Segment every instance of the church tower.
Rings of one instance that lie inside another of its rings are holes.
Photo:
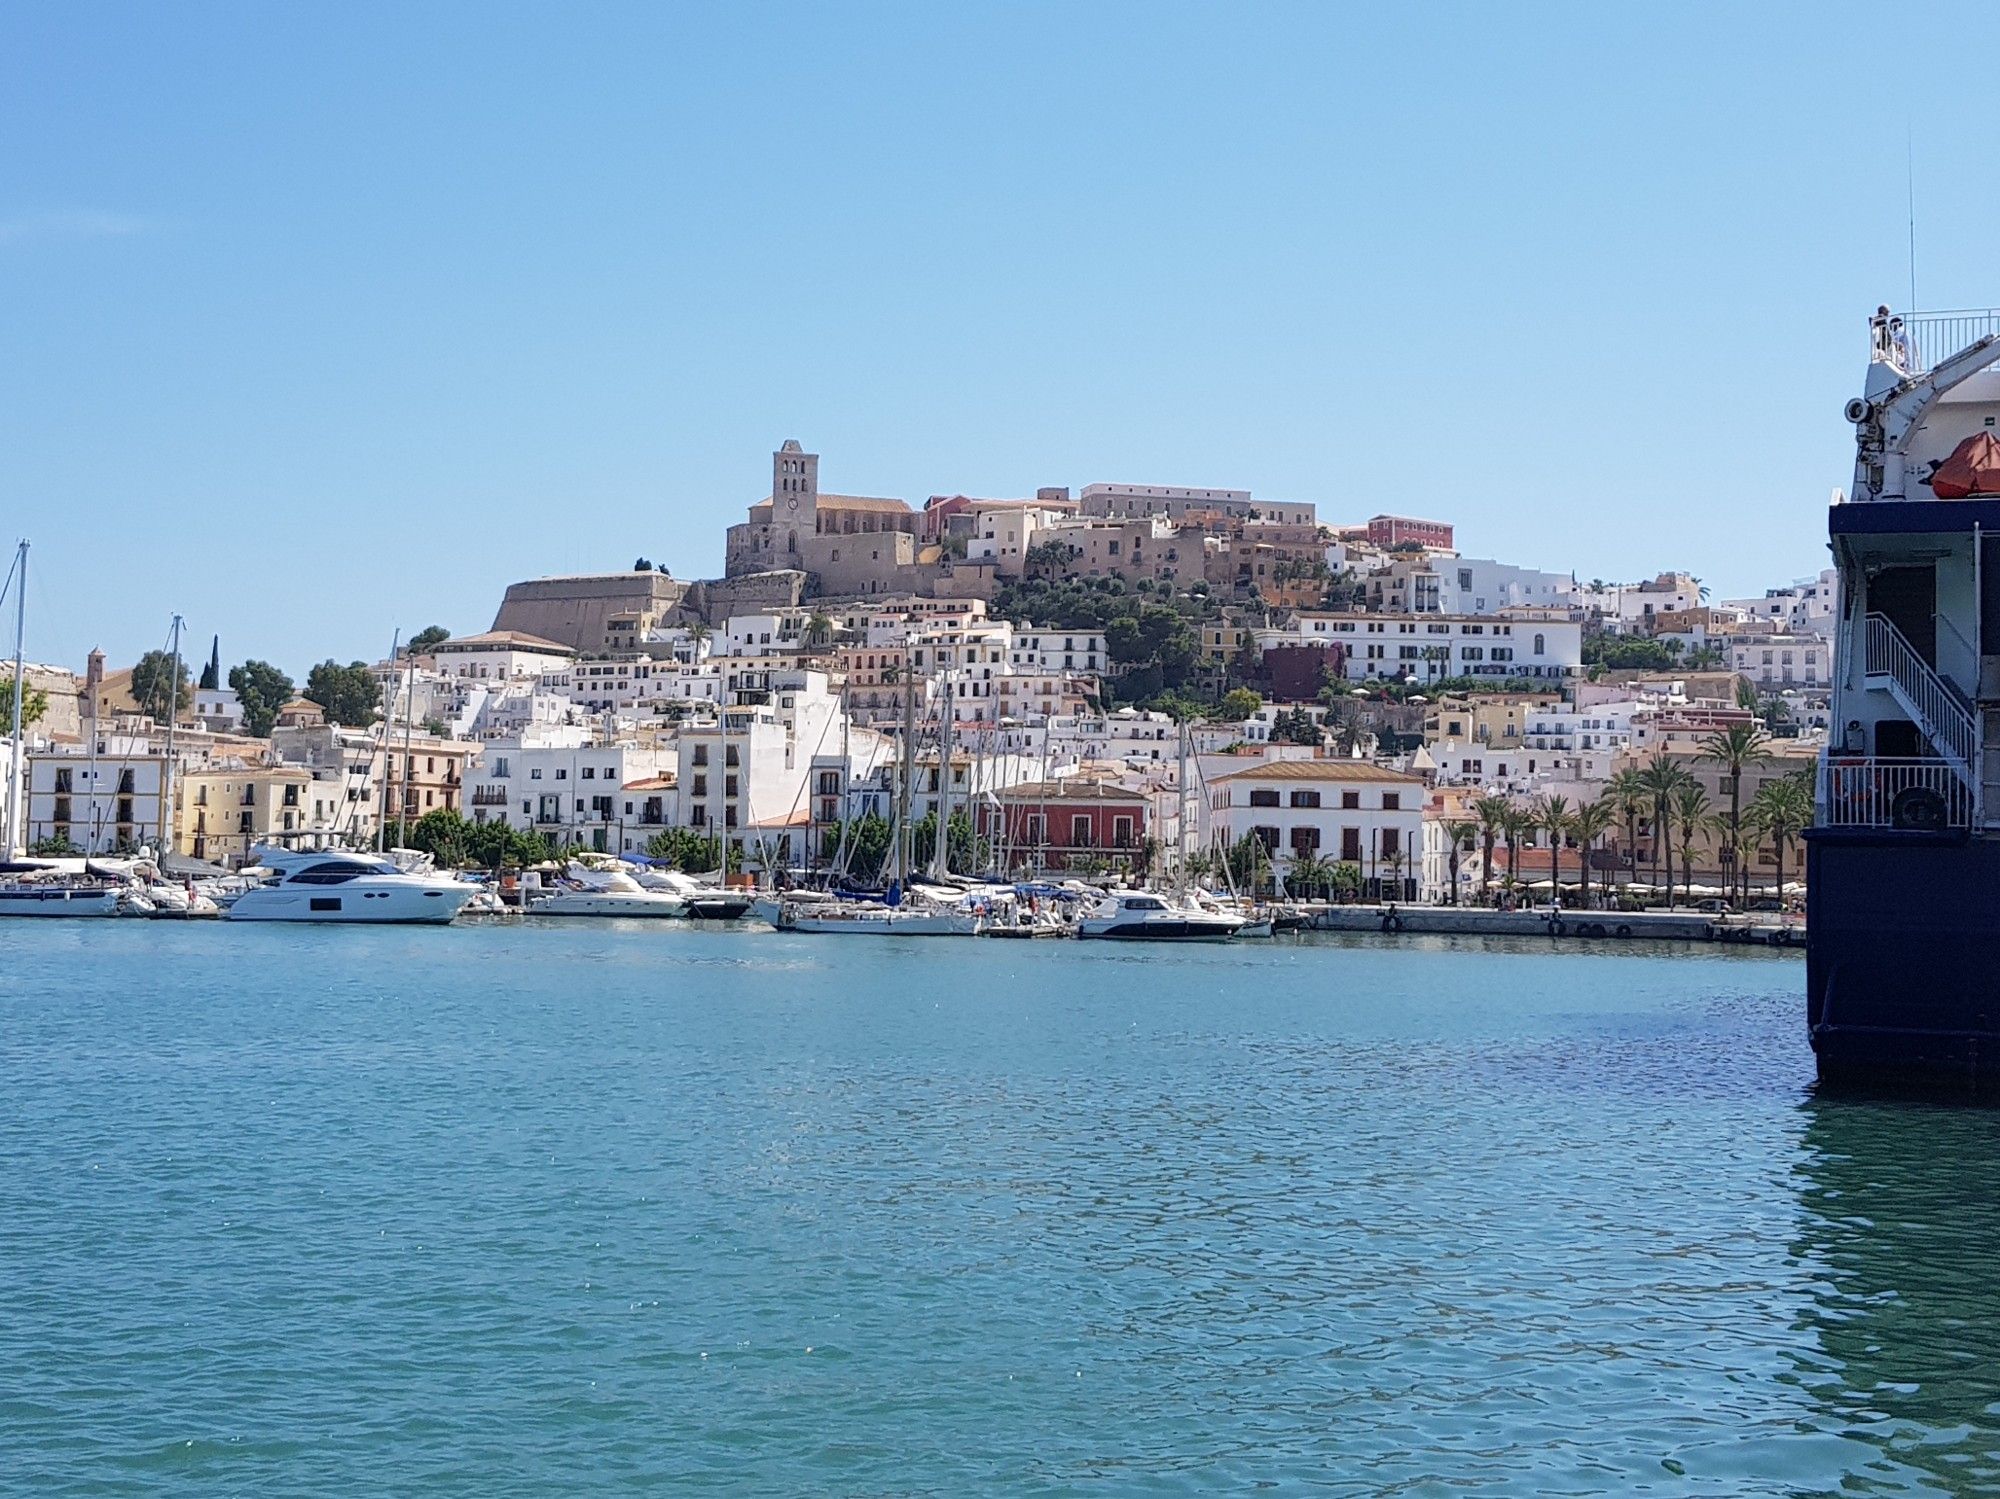
[[[818,454],[805,454],[796,440],[787,439],[773,456],[772,521],[775,536],[783,538],[785,551],[795,560],[800,550],[800,537],[812,537],[817,531],[818,479]]]

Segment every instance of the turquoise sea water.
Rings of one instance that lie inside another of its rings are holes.
[[[1365,939],[1191,950],[581,927],[338,930],[0,922],[0,1491],[41,1494],[345,1494],[1202,1492],[1260,1486],[1341,1494],[1966,1492],[2000,1485],[2000,1121],[1986,1114],[1813,1102],[1801,1017],[1802,963],[1788,954]]]

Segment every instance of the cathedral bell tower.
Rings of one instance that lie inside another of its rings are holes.
[[[804,453],[798,441],[787,439],[773,456],[772,521],[775,537],[782,538],[783,549],[791,560],[790,565],[799,566],[800,538],[817,534],[818,477],[818,455]]]

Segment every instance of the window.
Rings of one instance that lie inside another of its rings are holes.
[[[706,766],[708,762],[708,746],[704,744],[696,744],[693,748],[691,764],[695,766]]]
[[[1382,800],[1383,810],[1400,810],[1400,793],[1394,792],[1384,792]]]
[[[1070,846],[1078,848],[1089,848],[1092,844],[1092,830],[1090,816],[1083,814],[1072,815]]]
[[[1321,793],[1317,790],[1293,790],[1290,795],[1290,805],[1295,808],[1317,808],[1321,806]]]
[[[1546,654],[1545,635],[1538,633],[1534,636],[1533,653],[1538,656]]]
[[[530,769],[529,776],[531,780],[539,780],[543,778],[543,770],[539,767],[534,767]]]
[[[1384,859],[1396,857],[1400,852],[1400,830],[1395,828],[1386,828],[1381,831],[1380,840],[1380,853]]]
[[[1310,827],[1294,827],[1290,833],[1290,847],[1295,858],[1305,854],[1314,853],[1320,845],[1320,835],[1318,829]]]
[[[1358,791],[1344,791],[1341,795],[1341,808],[1350,810],[1360,808],[1360,795]]]
[[[580,779],[594,779],[596,774],[594,767],[586,766],[581,768],[580,775]]]
[[[1280,803],[1279,794],[1275,789],[1261,788],[1253,788],[1249,795],[1249,805],[1253,807],[1277,807]]]
[[[557,768],[555,774],[555,779],[560,781],[567,779],[567,768]]]
[[[1135,843],[1135,822],[1131,816],[1120,815],[1115,817],[1113,822],[1114,844],[1120,848],[1132,848]]]

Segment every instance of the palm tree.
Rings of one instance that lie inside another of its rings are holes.
[[[1733,724],[1708,735],[1698,748],[1702,759],[1722,766],[1728,778],[1729,797],[1728,836],[1729,862],[1736,867],[1747,899],[1748,863],[1741,850],[1741,784],[1744,768],[1769,762],[1769,737],[1761,727],[1754,724]]]
[[[1503,832],[1509,807],[1505,799],[1495,796],[1480,798],[1471,808],[1477,821],[1483,849],[1483,860],[1481,880],[1481,897],[1483,903],[1490,895],[1491,874],[1495,842]]]
[[[1705,789],[1690,777],[1677,787],[1672,798],[1672,811],[1679,824],[1678,832],[1683,868],[1683,877],[1688,900],[1692,901],[1692,845],[1697,834],[1712,825],[1708,807],[1708,797]]]
[[[1532,826],[1549,834],[1551,849],[1551,902],[1559,902],[1561,895],[1560,864],[1563,841],[1570,827],[1572,813],[1567,798],[1559,795],[1550,795],[1543,798],[1531,811]]]
[[[1661,885],[1661,860],[1665,860],[1665,884],[1670,903],[1673,883],[1671,841],[1673,800],[1677,792],[1692,782],[1692,776],[1663,750],[1655,753],[1639,773],[1653,807],[1654,845],[1654,885]]]
[[[1630,861],[1629,868],[1635,875],[1637,867],[1636,823],[1648,803],[1649,794],[1642,772],[1629,767],[1617,772],[1608,784],[1606,797],[1612,801],[1624,820],[1626,838],[1625,851]]]
[[[1572,817],[1571,830],[1579,845],[1583,868],[1583,889],[1586,907],[1590,902],[1590,852],[1599,839],[1615,825],[1620,808],[1613,797],[1607,795],[1578,806]]]
[[[1329,883],[1329,869],[1325,862],[1308,850],[1295,854],[1290,861],[1284,877],[1284,886],[1288,895],[1302,895],[1310,901],[1319,888]]]
[[[824,646],[831,641],[834,626],[832,618],[822,610],[816,608],[807,621],[806,636],[808,643],[818,646]]]
[[[1510,891],[1518,886],[1518,843],[1522,835],[1532,830],[1534,824],[1530,813],[1525,809],[1508,805],[1501,823],[1501,828],[1508,854],[1508,872],[1505,884]]]
[[[1786,776],[1766,783],[1753,800],[1751,811],[1762,831],[1772,839],[1776,855],[1776,891],[1782,901],[1786,845],[1811,824],[1813,813],[1811,784],[1797,776]]]
[[[1462,853],[1470,851],[1473,841],[1482,831],[1480,823],[1468,821],[1453,821],[1445,824],[1443,829],[1450,841],[1449,854],[1449,873],[1450,891],[1449,904],[1455,906],[1459,904],[1459,875]]]

